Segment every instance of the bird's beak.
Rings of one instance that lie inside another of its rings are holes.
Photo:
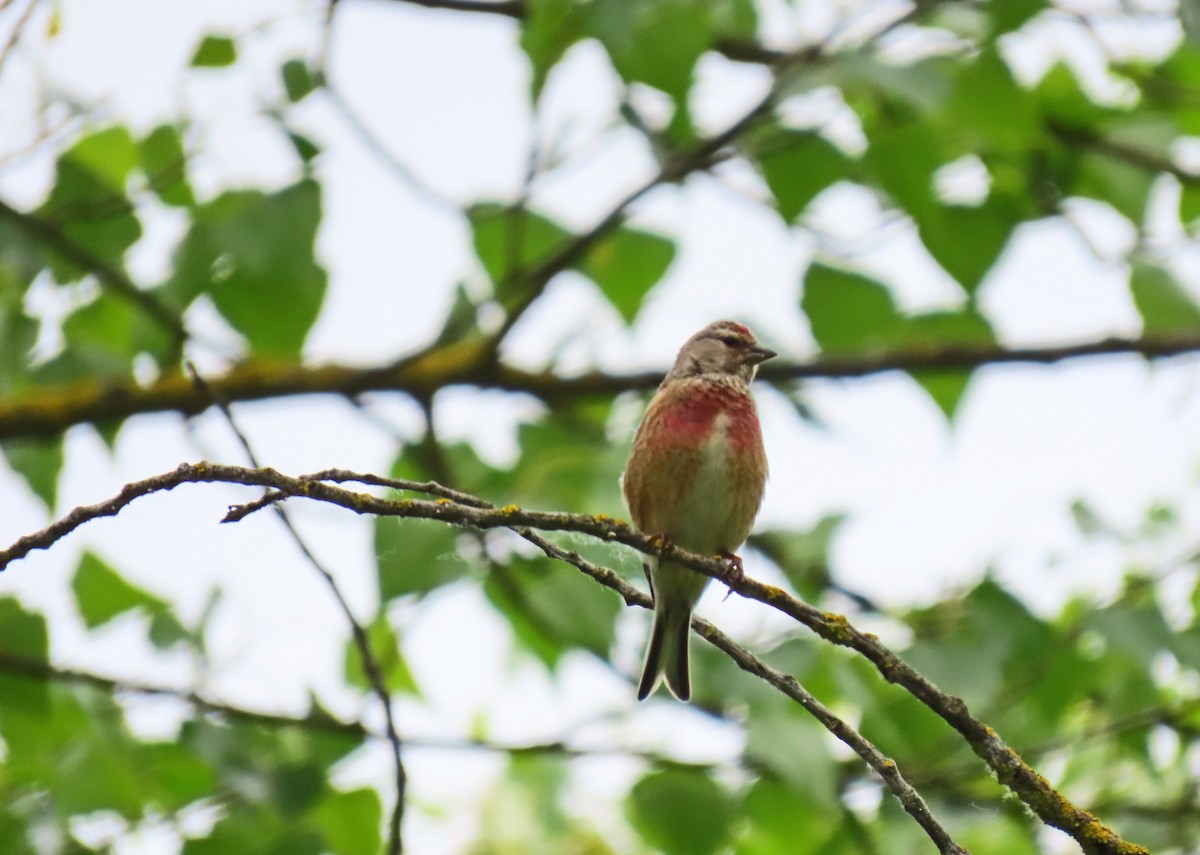
[[[752,345],[745,348],[746,361],[752,365],[757,365],[770,359],[778,355],[774,350],[758,345]]]

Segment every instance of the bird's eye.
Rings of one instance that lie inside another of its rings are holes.
[[[719,338],[722,343],[730,347],[736,347],[741,344],[740,340],[733,336],[723,336]]]

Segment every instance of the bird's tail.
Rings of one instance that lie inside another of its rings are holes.
[[[682,609],[665,602],[656,604],[653,628],[647,648],[637,699],[643,700],[653,693],[664,676],[668,687],[677,700],[687,702],[690,698],[690,686],[688,652],[690,609]]]

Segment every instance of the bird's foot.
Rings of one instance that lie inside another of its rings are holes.
[[[669,536],[662,534],[655,534],[650,537],[651,544],[657,549],[660,558],[675,545]]]
[[[744,581],[745,577],[744,565],[741,557],[733,553],[723,550],[718,553],[718,556],[728,562],[725,578],[722,580],[730,587],[723,601],[729,597],[733,592],[734,586],[739,584]]]

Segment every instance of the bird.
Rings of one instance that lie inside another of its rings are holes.
[[[761,504],[769,471],[757,411],[750,387],[760,364],[778,354],[758,343],[753,333],[740,323],[723,319],[704,327],[684,342],[671,369],[655,393],[638,428],[620,484],[633,524],[643,533],[687,550],[725,558],[735,579],[743,574],[742,560],[734,553],[748,537]],[[644,564],[654,603],[654,616],[637,695],[640,701],[652,694],[664,678],[670,692],[681,701],[691,700],[688,647],[691,612],[711,579],[693,569],[651,557]]]

